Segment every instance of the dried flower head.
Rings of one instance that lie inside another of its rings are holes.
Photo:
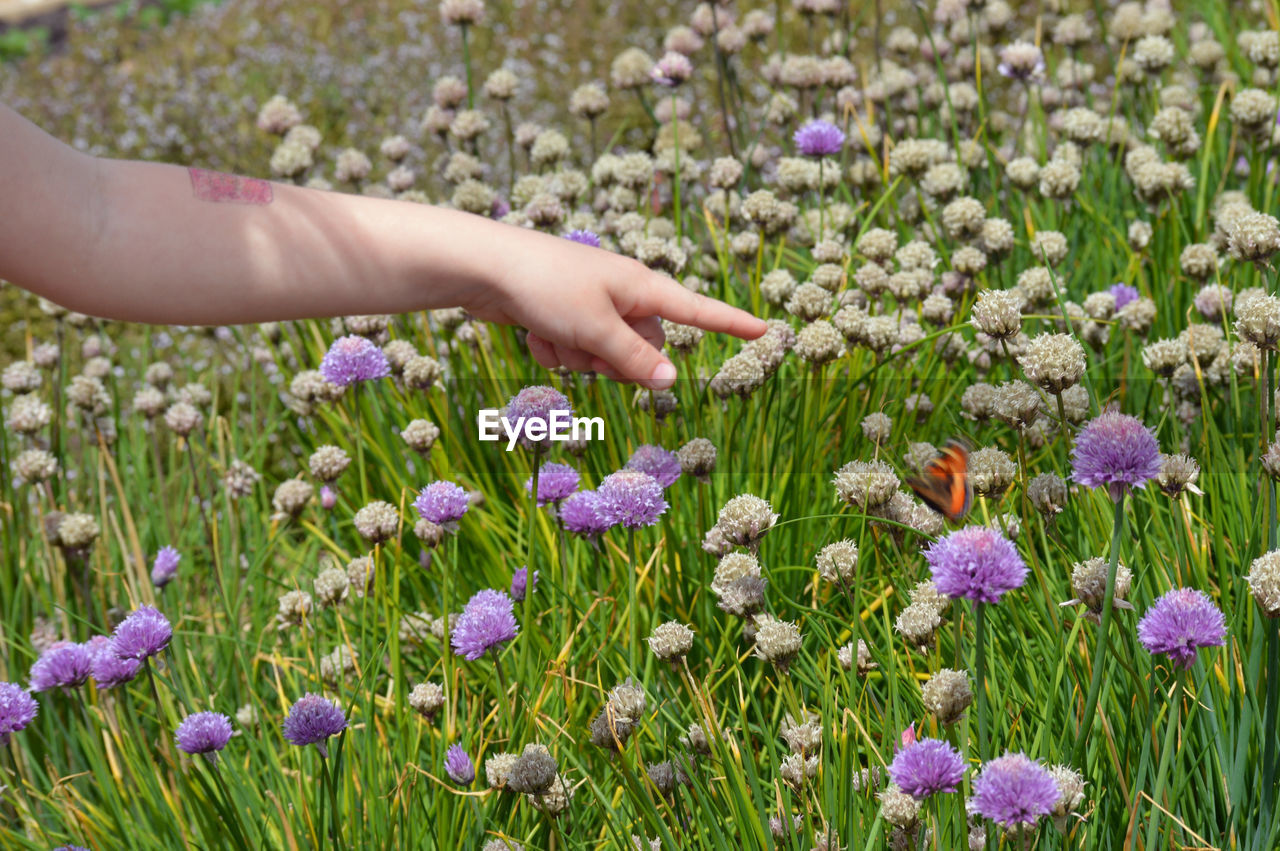
[[[694,632],[686,626],[675,621],[670,621],[657,626],[647,640],[652,651],[660,660],[674,664],[683,659],[692,648]]]
[[[934,715],[940,724],[952,724],[961,719],[964,713],[973,702],[973,696],[967,674],[963,671],[951,669],[940,669],[922,686],[922,702],[925,708]]]
[[[755,654],[758,658],[771,663],[785,673],[791,662],[799,652],[801,645],[801,637],[798,627],[793,623],[777,619],[767,615],[758,615],[756,621]]]
[[[443,690],[437,683],[424,682],[415,685],[408,696],[408,702],[411,708],[429,722],[443,706],[445,702],[445,696]]]

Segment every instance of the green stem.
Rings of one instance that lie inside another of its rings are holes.
[[[533,467],[531,477],[530,507],[525,550],[526,590],[525,598],[521,603],[521,622],[527,628],[531,622],[533,577],[535,572],[534,543],[538,508],[537,500],[542,449],[535,445],[533,449]],[[532,651],[532,641],[522,642],[520,670],[528,670],[528,653]]]
[[[241,821],[240,814],[235,805],[221,775],[216,754],[210,754],[208,759],[210,771],[214,778],[216,787],[224,801],[225,810],[229,817],[230,826],[237,841],[237,847],[246,849],[252,847],[246,838]]]
[[[628,553],[630,561],[628,568],[628,618],[630,625],[629,666],[632,674],[638,674],[638,651],[639,641],[637,595],[637,553],[635,541],[635,528],[628,528]]]
[[[1275,795],[1276,767],[1276,735],[1277,711],[1280,706],[1280,621],[1268,618],[1263,622],[1266,631],[1267,683],[1263,724],[1262,728],[1264,741],[1262,802],[1259,835],[1265,835],[1269,830]]]
[[[355,429],[355,439],[357,459],[357,468],[360,485],[361,506],[368,505],[368,485],[366,475],[364,452],[364,443],[361,426],[362,417],[360,406],[360,382],[353,384],[352,395],[353,418]]]
[[[815,243],[823,240],[825,232],[825,194],[823,182],[823,170],[825,157],[818,157],[819,172],[818,191],[819,196],[820,216],[820,223],[819,232],[815,240]]]
[[[473,87],[468,35],[468,26],[464,24],[461,27],[461,38],[467,90],[467,99],[468,109],[474,109],[474,92]]]
[[[495,652],[494,657],[495,671],[500,690],[499,703],[506,726],[507,741],[514,741],[516,737],[512,710],[508,700],[508,687],[504,671],[501,662],[499,653]]]
[[[1264,722],[1262,728],[1264,741],[1262,802],[1258,834],[1263,835],[1269,830],[1275,801],[1276,765],[1276,738],[1274,734],[1280,709],[1280,623],[1268,617],[1265,621],[1267,662],[1266,667],[1267,684],[1264,708]],[[1272,408],[1274,401],[1273,353],[1267,350],[1264,354],[1264,368],[1266,373],[1267,395],[1260,406],[1266,418],[1264,425],[1264,443],[1269,443],[1275,418]],[[1277,546],[1277,503],[1275,482],[1268,478],[1264,478],[1269,504],[1268,549],[1275,550]]]
[[[975,669],[978,734],[978,753],[980,761],[986,761],[989,752],[988,743],[987,715],[988,711],[985,681],[986,659],[986,645],[985,641],[986,623],[986,605],[975,600],[973,604],[975,619]]]
[[[1152,801],[1153,805],[1144,847],[1150,849],[1156,848],[1159,819],[1161,812],[1161,800],[1163,796],[1174,749],[1176,744],[1185,674],[1180,670],[1176,675],[1171,704],[1168,711],[1168,721]]]
[[[321,771],[321,780],[318,805],[319,815],[317,829],[318,835],[318,848],[322,851],[327,843],[326,812],[326,802],[330,799],[329,786],[329,775],[326,757],[322,754]]]
[[[1273,439],[1276,413],[1273,409],[1275,396],[1274,353],[1265,351],[1264,365],[1267,386],[1266,397],[1260,406],[1266,418],[1264,424],[1264,453]],[[1271,551],[1277,548],[1278,534],[1277,500],[1275,482],[1267,477],[1264,482],[1268,493],[1269,509],[1268,547]]]
[[[1120,541],[1125,528],[1124,499],[1125,495],[1122,490],[1120,497],[1116,500],[1106,588],[1097,643],[1095,649],[1090,687],[1084,706],[1084,715],[1074,744],[1072,762],[1083,770],[1084,748],[1095,713],[1102,680],[1102,674],[1109,641],[1109,628],[1113,611],[1115,581],[1117,572]]]
[[[675,221],[676,237],[678,243],[682,242],[682,215],[680,199],[681,180],[680,175],[679,117],[678,112],[678,100],[673,87],[671,96],[674,164],[672,177],[673,193],[673,216]]]

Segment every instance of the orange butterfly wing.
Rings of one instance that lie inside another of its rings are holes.
[[[907,483],[927,505],[953,521],[958,521],[966,515],[971,505],[972,493],[967,477],[967,449],[956,441],[950,441],[937,458],[926,464],[920,476],[909,478]]]

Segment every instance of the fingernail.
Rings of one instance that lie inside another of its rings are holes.
[[[657,366],[651,376],[650,383],[654,389],[666,389],[673,385],[677,376],[677,371],[674,365],[669,362],[665,361]]]

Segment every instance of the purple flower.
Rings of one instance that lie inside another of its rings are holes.
[[[59,641],[48,648],[31,667],[29,674],[30,689],[37,692],[46,691],[56,687],[67,689],[82,685],[92,673],[92,653],[87,645],[63,641]]]
[[[606,476],[597,489],[598,501],[597,512],[601,519],[610,526],[620,525],[629,528],[655,525],[668,506],[662,495],[662,487],[654,477],[640,470],[624,469]]]
[[[598,248],[602,246],[598,235],[591,230],[581,229],[574,229],[564,236],[571,241],[581,244]]]
[[[939,593],[952,598],[965,598],[975,602],[994,603],[1006,592],[1022,586],[1027,573],[1027,569],[1015,546],[997,530],[986,526],[969,526],[949,534],[930,545],[924,553]]]
[[[174,548],[169,545],[161,548],[154,558],[151,576],[153,584],[158,588],[162,588],[171,582],[175,577],[181,557],[180,553]]]
[[[469,660],[479,659],[492,649],[516,637],[519,628],[515,618],[513,600],[506,593],[486,588],[478,592],[470,599],[457,619],[452,635],[451,643],[455,653]]]
[[[670,88],[674,87],[687,80],[692,74],[693,68],[688,58],[682,54],[674,51],[668,51],[654,66],[650,73],[651,79],[658,85]]]
[[[144,660],[156,655],[166,649],[172,637],[172,628],[166,617],[155,608],[143,605],[124,619],[116,628],[112,637],[111,651],[120,659]]]
[[[613,524],[604,520],[599,513],[599,495],[594,491],[578,491],[566,499],[559,509],[560,518],[567,530],[587,538],[597,536],[611,528]]]
[[[336,506],[337,498],[336,493],[327,483],[320,488],[320,495],[321,505],[324,510],[331,510]]]
[[[343,387],[362,381],[384,378],[391,374],[389,364],[381,348],[366,338],[355,335],[348,335],[335,340],[322,360],[320,371],[324,378],[331,383]]]
[[[1089,488],[1107,486],[1113,500],[1119,501],[1128,488],[1142,485],[1159,474],[1161,467],[1160,450],[1154,434],[1137,418],[1108,409],[1089,422],[1077,436],[1072,454],[1073,479]]]
[[[520,602],[524,600],[529,586],[527,566],[523,566],[514,572],[511,580],[510,595],[514,601]],[[533,574],[532,590],[536,591],[538,576],[538,572],[536,569]]]
[[[455,523],[464,516],[470,506],[470,496],[464,488],[452,482],[441,480],[432,483],[423,488],[414,504],[421,518],[442,526]]]
[[[445,770],[449,777],[456,783],[463,786],[469,786],[475,780],[475,770],[474,763],[463,747],[455,743],[447,749],[444,765]]]
[[[34,719],[38,710],[38,704],[26,689],[14,683],[0,682],[0,747],[7,745],[11,734],[25,729]]]
[[[104,635],[95,636],[87,643],[92,655],[92,676],[98,689],[108,689],[131,682],[137,675],[141,668],[142,662],[137,659],[120,659],[113,650],[111,638]]]
[[[1140,293],[1135,287],[1118,282],[1106,290],[1114,297],[1116,310],[1120,310],[1127,305],[1139,299]]]
[[[626,464],[626,468],[648,473],[664,488],[668,487],[678,480],[682,471],[682,466],[676,454],[654,445],[641,445],[633,454]]]
[[[232,726],[229,718],[223,714],[212,712],[199,712],[188,716],[178,725],[175,737],[178,748],[189,755],[214,753],[223,749],[232,736]]]
[[[794,132],[793,140],[797,149],[802,155],[818,157],[839,154],[846,139],[844,132],[834,124],[821,120],[810,120]]]
[[[325,740],[342,732],[348,726],[342,709],[330,700],[319,695],[308,693],[293,704],[283,724],[283,734],[286,740],[297,746],[303,747],[315,743],[324,758],[328,756]]]
[[[1056,782],[1043,766],[1021,753],[1008,753],[987,762],[973,783],[970,802],[975,812],[1007,828],[1020,824],[1034,826],[1039,817],[1050,813],[1057,802],[1060,793]]]
[[[511,212],[511,207],[509,202],[500,196],[496,196],[491,206],[491,217],[495,219],[501,219]]]
[[[88,851],[90,850],[82,846],[74,845],[66,845],[62,846],[59,846],[53,849],[53,851]]]
[[[556,463],[544,463],[539,469],[537,504],[543,506],[549,503],[559,503],[575,492],[580,482],[580,475],[574,468],[568,465]],[[525,483],[526,492],[532,492],[533,480],[531,476]]]
[[[918,799],[924,798],[939,792],[953,792],[964,776],[964,760],[962,754],[946,741],[926,737],[907,744],[897,752],[888,769],[891,779],[905,792]]]
[[[572,413],[572,407],[567,397],[555,388],[544,385],[534,385],[522,389],[511,398],[501,414],[507,418],[521,445],[530,448],[545,446],[549,439],[553,414],[564,412],[565,417]],[[531,424],[540,436],[536,439],[530,437]]]
[[[1181,588],[1171,590],[1158,599],[1147,611],[1137,625],[1139,640],[1151,654],[1166,654],[1173,663],[1183,668],[1190,668],[1194,662],[1197,648],[1223,645],[1226,631],[1224,616],[1205,593],[1195,589]]]

